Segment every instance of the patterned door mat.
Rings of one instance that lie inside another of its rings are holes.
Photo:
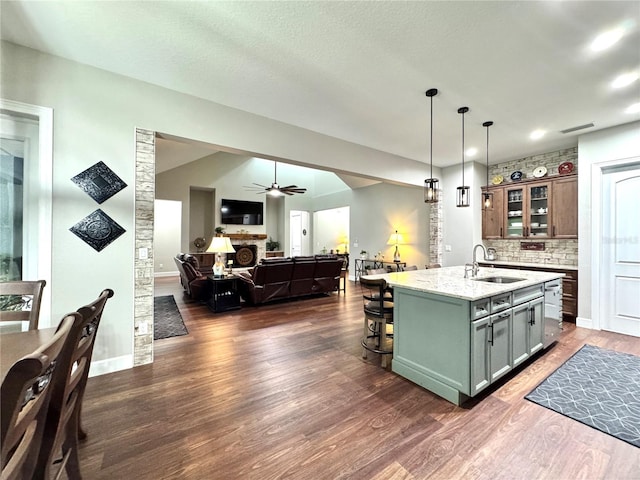
[[[175,301],[173,295],[162,296],[154,297],[154,340],[162,339],[177,336],[181,336],[189,333],[184,323]]]
[[[585,344],[582,348],[524,398],[529,400],[636,446],[640,448],[640,357],[630,354],[613,351]]]

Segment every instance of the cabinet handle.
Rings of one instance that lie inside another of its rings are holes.
[[[531,326],[535,325],[535,311],[534,307],[530,307],[530,324]]]
[[[493,324],[489,324],[488,327],[489,328],[490,328],[491,335],[490,338],[489,343],[492,347],[494,344],[494,335]]]
[[[557,226],[553,225],[552,230],[552,236],[554,236],[555,238],[556,234],[556,227]]]
[[[500,227],[500,236],[502,239],[503,235],[503,227]]]

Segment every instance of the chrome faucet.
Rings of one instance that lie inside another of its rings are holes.
[[[473,251],[472,277],[473,277],[477,276],[479,269],[479,265],[477,260],[476,257],[478,247],[482,248],[483,254],[483,260],[487,261],[487,252],[483,244],[478,244],[474,246]],[[466,268],[465,271],[465,278],[467,278],[466,275]]]

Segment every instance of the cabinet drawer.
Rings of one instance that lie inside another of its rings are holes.
[[[490,312],[490,298],[485,298],[483,299],[477,300],[471,303],[471,309],[470,316],[472,321],[476,320],[488,315]]]
[[[544,291],[543,292],[544,286],[542,285],[535,285],[537,286],[528,287],[517,290],[513,292],[513,305],[518,305],[522,303],[530,301],[543,295]]]
[[[512,301],[511,292],[506,293],[498,295],[491,297],[491,313],[496,313],[504,310],[511,307]]]

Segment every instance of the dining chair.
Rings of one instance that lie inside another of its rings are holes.
[[[393,325],[393,312],[394,306],[393,299],[387,296],[387,282],[384,278],[372,279],[360,277],[360,283],[362,291],[364,318],[364,333],[361,342],[363,348],[362,357],[367,359],[367,352],[370,351],[381,355],[381,366],[386,369],[387,363],[387,356],[393,353],[393,347],[389,340],[393,338],[393,335],[388,333],[387,326]]]
[[[74,323],[80,318],[80,314],[74,313],[66,316],[62,319],[54,336],[46,343],[30,354],[17,361],[8,371],[0,388],[1,413],[0,418],[1,471],[0,476],[1,480],[30,479],[34,476],[37,460],[41,447],[47,412],[53,388],[52,378],[60,366],[59,361],[64,354],[64,348]]]
[[[87,381],[95,339],[106,301],[115,294],[112,289],[104,289],[95,301],[78,309],[79,319],[73,326],[65,350],[65,363],[56,373],[53,379],[53,386],[43,438],[43,444],[37,463],[36,478],[42,480],[59,479],[65,471],[68,478],[73,480],[81,478],[78,450],[78,439],[86,437],[80,422],[82,401]]]
[[[38,330],[39,316],[43,290],[46,283],[45,279],[35,281],[13,281],[0,283],[0,322],[11,322],[26,321],[29,323],[28,330]]]

